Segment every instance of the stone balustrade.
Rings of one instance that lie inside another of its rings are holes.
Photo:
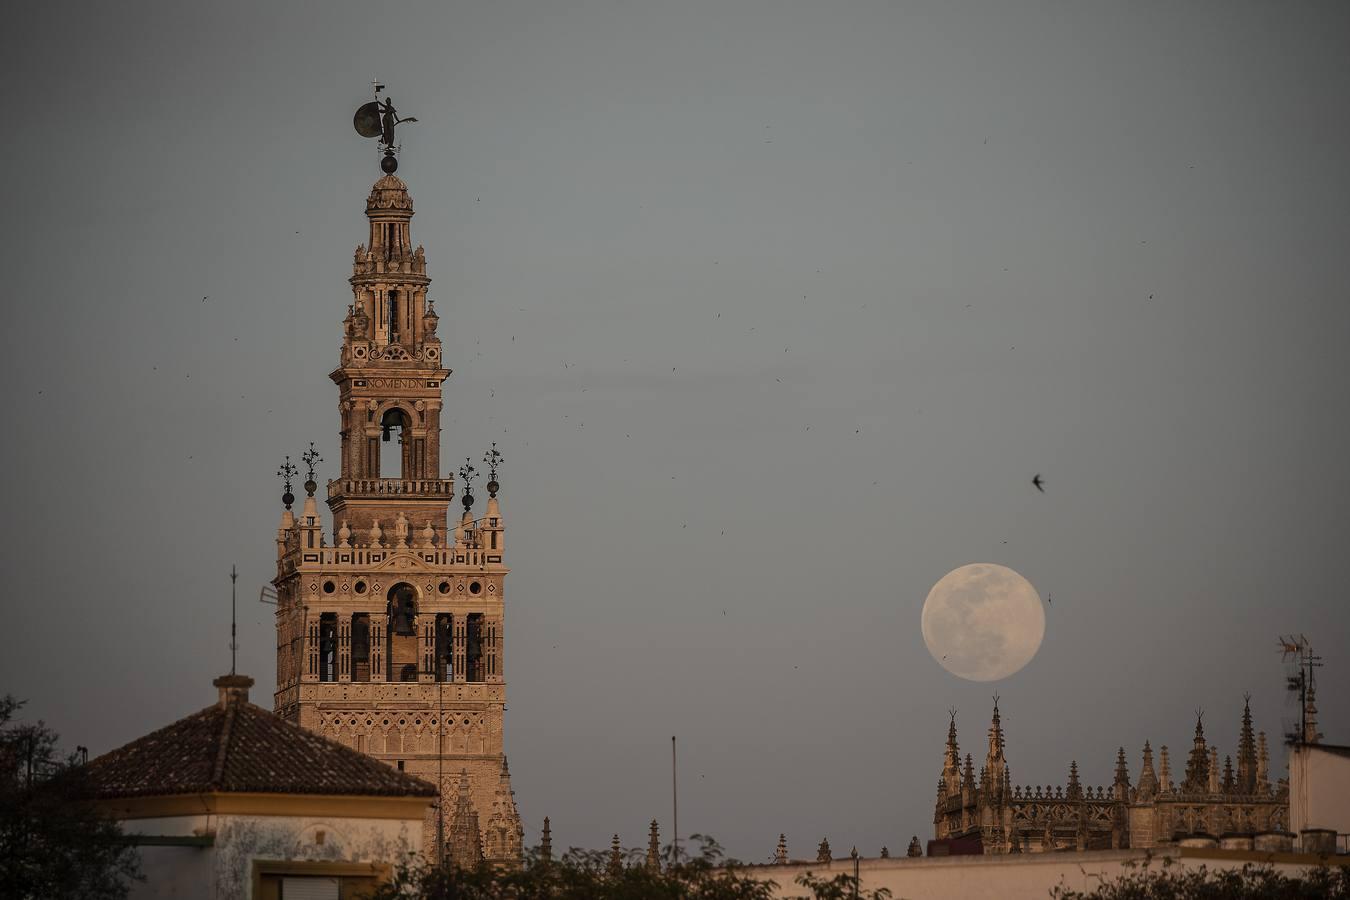
[[[336,479],[328,482],[328,495],[330,499],[339,496],[351,498],[406,496],[414,500],[425,496],[442,497],[450,497],[454,495],[453,479],[422,479],[408,480],[397,478],[362,478],[360,479]]]

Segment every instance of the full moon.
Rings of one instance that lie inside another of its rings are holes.
[[[1045,615],[1041,599],[1029,581],[1013,570],[997,564],[977,563],[962,566],[948,573],[933,586],[926,599],[922,613],[922,632],[927,648],[938,663],[954,675],[973,681],[991,681],[1008,677],[1023,668],[1037,653],[1045,633]]]

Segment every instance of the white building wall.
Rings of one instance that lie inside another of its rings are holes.
[[[397,819],[220,815],[198,815],[122,821],[124,832],[152,838],[215,834],[212,847],[142,845],[140,851],[142,870],[146,878],[132,887],[131,900],[146,900],[171,897],[186,900],[252,900],[253,861],[319,861],[398,864],[405,856],[421,852],[423,819]]]
[[[1290,821],[1292,831],[1297,835],[1304,829],[1332,829],[1341,834],[1350,833],[1350,756],[1324,749],[1316,745],[1294,745],[1290,754]]]
[[[1142,864],[1146,853],[1135,849],[1034,854],[874,859],[859,860],[858,871],[861,890],[890,889],[893,897],[908,900],[1046,900],[1057,885],[1081,891],[1096,889],[1103,880],[1111,880],[1138,869],[1126,866],[1127,861]],[[776,896],[786,898],[802,896],[802,888],[795,883],[795,878],[806,871],[828,881],[841,874],[852,876],[855,869],[852,860],[840,859],[827,866],[812,864],[755,867],[748,874],[777,883]],[[1172,850],[1173,864],[1188,867],[1239,868],[1248,863],[1291,856],[1215,850]],[[1311,859],[1305,862],[1273,862],[1276,869],[1289,873],[1303,871],[1317,863]],[[1161,855],[1152,860],[1152,867],[1161,867]]]

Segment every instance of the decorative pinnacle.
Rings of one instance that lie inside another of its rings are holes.
[[[489,480],[486,486],[490,496],[494,498],[501,487],[497,479],[498,467],[505,457],[498,451],[496,442],[494,440],[489,451],[484,455],[483,462],[488,467]]]
[[[472,479],[476,477],[477,471],[471,463],[470,459],[466,457],[465,464],[460,467],[459,474],[464,486],[463,488],[462,503],[467,512],[472,506],[474,501],[472,491]]]
[[[292,490],[292,481],[298,470],[296,466],[291,462],[289,455],[287,455],[283,464],[277,471],[277,476],[283,480],[284,486],[284,492],[282,498],[286,508],[289,509],[294,501],[294,496]]]
[[[315,481],[315,468],[316,464],[323,461],[323,459],[315,447],[314,441],[309,443],[309,448],[302,456],[302,460],[305,464],[307,469],[307,479],[304,486],[309,496],[313,496],[317,488],[317,484]]]

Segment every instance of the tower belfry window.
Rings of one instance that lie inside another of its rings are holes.
[[[337,616],[333,613],[325,613],[320,615],[319,640],[319,682],[331,682],[336,681],[337,655]]]
[[[484,617],[482,613],[471,613],[467,616],[466,625],[466,667],[465,680],[469,682],[481,682],[485,680],[484,661]]]
[[[398,324],[398,308],[399,294],[397,290],[392,290],[389,292],[388,305],[388,330],[391,342],[395,339],[399,331]]]

